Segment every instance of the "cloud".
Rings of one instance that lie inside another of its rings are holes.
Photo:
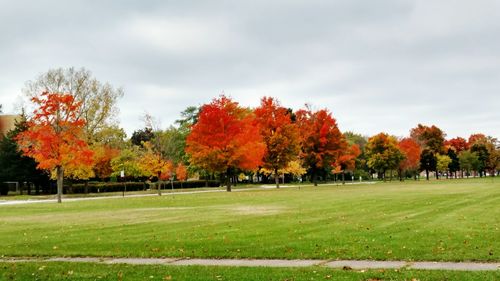
[[[370,135],[383,131],[402,136],[418,123],[435,124],[452,136],[481,132],[500,137],[500,98],[500,39],[496,34],[500,26],[500,20],[497,15],[500,5],[497,1],[428,1],[404,0],[367,1],[215,1],[179,2],[151,1],[146,2],[58,1],[16,2],[0,0],[0,34],[2,41],[0,48],[0,101],[8,112],[26,81],[51,68],[63,66],[87,67],[99,79],[124,88],[126,96],[119,102],[122,125],[129,133],[143,126],[141,117],[146,111],[162,120],[165,127],[172,123],[187,106],[204,104],[223,91],[246,106],[256,106],[263,95],[277,97],[285,106],[297,109],[307,103],[331,109],[341,128]]]

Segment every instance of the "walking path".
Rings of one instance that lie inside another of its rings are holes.
[[[145,194],[118,195],[107,196],[85,197],[63,198],[63,202],[67,202],[84,201],[106,199],[126,198],[145,197],[158,196],[158,193],[151,193]],[[17,200],[0,200],[0,206],[13,205],[18,205],[38,203],[56,203],[57,199],[39,199]],[[172,192],[166,192],[162,193],[162,196],[172,196],[192,194],[206,193],[223,192],[227,192],[222,189],[216,189],[214,190],[188,191]],[[258,187],[243,188],[239,189],[233,189],[232,192],[236,192],[256,190],[265,189],[273,189],[277,188],[273,185],[262,185]],[[301,187],[309,187],[314,185],[303,185],[299,186],[295,185],[280,185],[280,188]],[[346,184],[350,185],[367,184],[373,184],[377,182],[347,182]]]
[[[14,263],[25,262],[76,262],[87,263],[110,264],[152,265],[161,265],[184,266],[195,265],[210,266],[249,267],[303,267],[318,266],[331,268],[354,269],[407,269],[430,270],[474,271],[495,271],[500,270],[500,263],[458,262],[442,262],[420,261],[411,262],[403,261],[381,261],[359,260],[291,260],[269,259],[194,259],[172,258],[114,258],[80,257],[22,258],[14,258],[2,257],[0,262]]]

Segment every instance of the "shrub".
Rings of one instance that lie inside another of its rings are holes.
[[[150,189],[156,189],[156,182],[151,183],[139,182],[125,182],[127,183],[119,182],[87,182],[87,188],[89,193],[110,192],[119,192],[123,191],[126,184],[126,191],[140,191]],[[74,184],[65,186],[64,190],[68,193],[85,193],[85,183],[74,183]],[[205,187],[207,182],[203,180],[198,180],[194,181],[190,181],[182,182],[182,188],[198,188]],[[208,181],[208,187],[219,187],[220,183],[217,181]],[[176,180],[173,184],[175,189],[181,189],[181,183]],[[171,187],[171,182],[165,182],[163,188],[170,189]]]
[[[9,185],[6,183],[0,183],[0,194],[1,196],[5,196],[8,195],[9,189]]]

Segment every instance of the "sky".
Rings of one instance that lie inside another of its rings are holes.
[[[223,93],[245,106],[257,106],[263,96],[276,97],[284,107],[299,109],[307,103],[316,109],[329,108],[342,131],[352,131],[369,136],[383,131],[403,138],[419,123],[439,126],[450,138],[479,132],[500,138],[500,0],[475,0],[420,1],[416,0],[344,1],[287,0],[273,1],[167,1],[46,1],[0,0],[0,100],[4,113],[16,113],[20,107],[25,83],[52,68],[67,67],[86,68],[99,80],[123,88],[125,95],[118,103],[120,124],[130,136],[133,131],[144,127],[143,116],[148,113],[156,118],[164,129],[172,124],[186,107],[203,105]]]

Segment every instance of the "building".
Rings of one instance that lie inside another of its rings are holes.
[[[1,136],[5,136],[10,130],[14,129],[15,126],[15,122],[22,116],[18,115],[11,115],[1,114],[0,117],[0,132]]]

